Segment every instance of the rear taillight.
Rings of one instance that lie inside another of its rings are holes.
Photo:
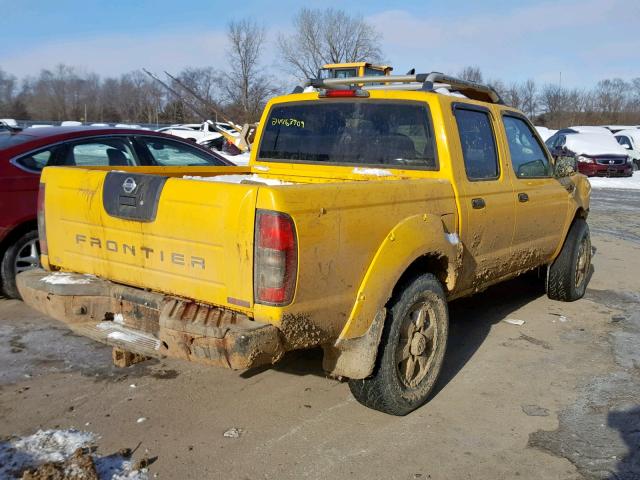
[[[281,306],[291,302],[295,288],[297,272],[297,241],[294,222],[291,217],[283,213],[263,210],[258,210],[256,215],[255,228],[254,261],[254,298],[256,303]]]
[[[40,183],[39,188],[37,204],[37,223],[39,236],[40,250],[42,255],[48,255],[48,247],[46,237],[45,210],[45,183]]]

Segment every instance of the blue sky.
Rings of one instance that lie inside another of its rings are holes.
[[[104,75],[116,75],[142,67],[175,72],[186,66],[204,66],[225,67],[225,27],[230,20],[251,17],[267,27],[268,38],[263,51],[264,65],[272,65],[277,58],[275,40],[277,33],[290,31],[293,13],[302,6],[321,8],[331,6],[362,16],[382,32],[384,57],[401,73],[414,66],[419,71],[440,71],[456,74],[464,65],[479,65],[486,77],[515,81],[533,78],[540,82],[558,82],[561,71],[563,86],[589,87],[602,78],[619,77],[626,79],[640,76],[640,0],[598,0],[512,1],[496,0],[449,2],[423,0],[350,2],[326,1],[192,0],[188,2],[173,0],[55,0],[0,0],[0,68],[19,76],[36,74],[40,69],[64,63]]]

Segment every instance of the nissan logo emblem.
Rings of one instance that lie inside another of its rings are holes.
[[[123,183],[122,186],[123,190],[128,194],[131,194],[137,187],[137,185],[135,181],[132,177],[127,177]]]

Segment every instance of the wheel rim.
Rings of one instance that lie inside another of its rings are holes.
[[[428,303],[419,303],[414,306],[404,318],[396,353],[396,364],[399,377],[405,386],[411,388],[417,387],[424,378],[429,370],[437,349],[437,326],[434,320],[435,316],[433,310]]]
[[[585,236],[582,240],[580,244],[576,265],[575,285],[578,289],[582,285],[586,278],[590,264],[590,247],[588,237]]]
[[[17,274],[30,269],[37,268],[40,264],[40,258],[39,260],[40,253],[39,244],[37,239],[32,239],[23,245],[17,253],[14,264],[15,273]]]

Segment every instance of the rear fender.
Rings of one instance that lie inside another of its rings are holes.
[[[363,279],[350,315],[337,341],[332,345],[325,346],[324,369],[336,376],[344,376],[355,379],[368,377],[373,370],[386,315],[386,305],[403,273],[420,257],[427,255],[445,259],[447,267],[444,289],[451,292],[455,287],[458,271],[457,265],[462,256],[462,246],[456,234],[450,234],[446,231],[440,216],[426,214],[409,217],[396,226],[385,238],[375,255]]]

